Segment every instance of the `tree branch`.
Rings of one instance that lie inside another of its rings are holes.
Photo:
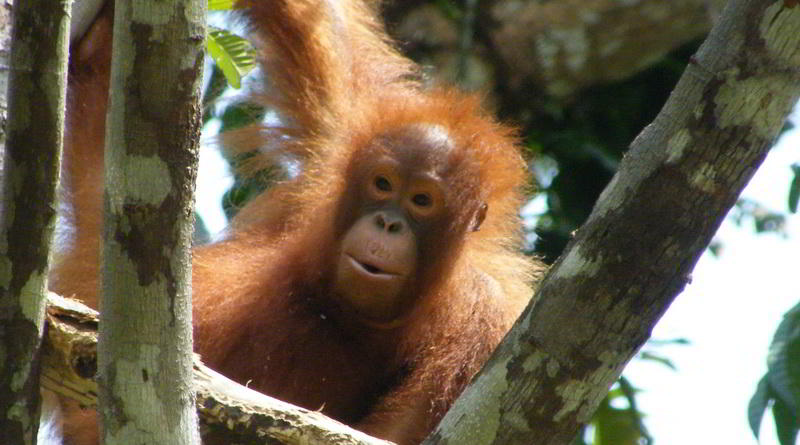
[[[627,78],[660,60],[669,52],[688,42],[701,38],[710,30],[712,22],[709,6],[720,1],[702,0],[654,0],[642,2],[620,2],[616,0],[563,0],[556,2],[525,2],[521,7],[518,1],[497,1],[492,11],[493,19],[499,24],[490,34],[494,46],[507,66],[512,88],[520,87],[527,77],[554,95],[568,95],[588,86]]]
[[[491,444],[567,444],[590,417],[627,362],[650,335],[651,329],[690,279],[692,269],[735,200],[766,155],[800,92],[800,4],[797,0],[731,0],[717,25],[694,57],[659,116],[635,139],[616,176],[604,191],[589,218],[539,287],[536,303],[529,306],[489,362],[460,397],[426,443]]]
[[[499,67],[495,77],[513,91],[529,91],[531,82],[551,95],[566,96],[593,85],[627,78],[661,60],[665,54],[691,41],[701,38],[710,30],[715,8],[726,0],[653,0],[641,2],[622,2],[615,0],[571,0],[549,1],[483,0],[476,27],[462,25],[469,20],[455,20],[442,8],[430,3],[408,2],[390,2],[385,11],[389,23],[397,23],[392,30],[407,50],[423,49],[426,62],[437,66],[438,76],[474,88],[486,88],[485,82],[491,81],[491,72]],[[470,42],[470,66],[463,51],[465,34],[480,36],[475,46]],[[469,15],[469,6],[465,6],[464,15]]]
[[[347,445],[392,445],[388,442],[374,438],[348,427],[317,412],[300,408],[264,395],[240,385],[204,366],[196,355],[194,362],[194,384],[197,400],[197,407],[203,436],[225,437],[229,443],[278,443],[290,445],[333,443]],[[47,318],[47,334],[45,338],[41,383],[44,388],[73,399],[90,408],[97,407],[97,385],[92,378],[97,368],[96,346],[97,342],[98,313],[74,300],[67,299],[51,293],[48,299]]]

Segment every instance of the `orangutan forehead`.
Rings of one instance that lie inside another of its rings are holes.
[[[419,136],[423,145],[426,145],[430,149],[437,151],[441,154],[451,151],[453,147],[451,136],[446,128],[440,125],[423,123],[424,124],[417,124],[411,127],[409,131],[416,132]]]
[[[444,126],[426,123],[418,123],[396,129],[382,137],[380,145],[393,157],[403,165],[409,167],[416,166],[420,168],[441,167],[450,163],[451,154],[454,150],[454,145],[450,133]]]

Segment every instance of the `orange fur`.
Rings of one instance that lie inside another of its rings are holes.
[[[102,231],[103,155],[104,148],[105,118],[107,107],[110,67],[113,8],[106,5],[79,44],[72,48],[67,102],[66,131],[64,146],[62,184],[65,191],[66,202],[70,204],[67,219],[74,228],[74,235],[67,250],[55,258],[55,265],[50,275],[50,286],[52,290],[66,296],[74,296],[84,299],[90,306],[97,307],[97,293],[99,286],[99,271],[100,239]]]
[[[370,2],[281,1],[244,0],[251,29],[263,47],[263,62],[271,87],[258,97],[281,113],[285,128],[254,127],[236,134],[250,147],[269,146],[273,151],[263,155],[265,164],[275,159],[274,153],[290,153],[302,161],[302,174],[257,197],[239,213],[226,240],[193,250],[194,346],[209,366],[252,388],[310,409],[318,409],[365,432],[403,444],[418,443],[434,426],[513,323],[532,295],[530,281],[540,269],[517,251],[521,241],[518,215],[526,174],[513,131],[481,112],[478,98],[445,88],[425,89],[418,80],[417,67],[391,47]],[[422,124],[440,129],[455,149],[445,163],[456,171],[447,187],[452,196],[465,197],[446,204],[455,217],[437,231],[466,226],[467,210],[481,200],[488,203],[489,211],[479,232],[452,231],[443,247],[427,246],[425,252],[441,258],[435,273],[419,273],[421,294],[407,319],[397,327],[378,328],[338,315],[331,307],[330,269],[338,241],[334,229],[337,209],[358,204],[347,192],[351,166],[371,162],[359,154],[378,136]],[[101,208],[102,142],[107,80],[108,47],[94,43],[82,43],[92,55],[74,60],[71,73],[70,130],[67,142],[68,180],[74,212],[76,239],[53,272],[54,291],[77,295],[96,305]],[[75,409],[68,409],[67,432],[73,443],[92,443],[84,435],[87,423]],[[109,32],[103,15],[91,32]]]

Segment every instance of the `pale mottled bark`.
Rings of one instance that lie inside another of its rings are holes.
[[[172,1],[142,0],[116,3],[108,128],[106,147],[105,235],[103,249],[103,291],[98,370],[100,409],[103,419],[103,436],[106,444],[150,443],[191,444],[199,442],[192,384],[191,283],[191,239],[193,219],[193,192],[196,173],[201,111],[199,104],[202,74],[206,0],[186,0]]]
[[[649,336],[654,325],[689,280],[694,265],[739,194],[766,155],[800,91],[800,3],[795,0],[731,0],[703,46],[699,49],[661,113],[634,141],[617,174],[601,196],[586,224],[581,228],[538,289],[538,303],[527,309],[485,368],[461,396],[426,444],[567,444],[589,418],[625,365]]]
[[[8,120],[6,130],[6,143],[2,164],[2,207],[0,211],[0,443],[29,444],[35,441],[41,402],[38,389],[40,357],[39,351],[44,324],[44,313],[51,245],[56,219],[56,190],[58,185],[63,136],[70,0],[17,0],[13,10],[13,24],[8,85]]]

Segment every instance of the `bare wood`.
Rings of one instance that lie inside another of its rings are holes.
[[[329,418],[318,412],[306,410],[267,396],[240,385],[203,365],[198,355],[194,358],[194,384],[197,400],[197,406],[202,435],[224,435],[230,443],[279,443],[289,445],[321,444],[330,443],[349,445],[390,445],[391,443],[367,435]],[[47,319],[47,334],[45,340],[43,366],[41,381],[42,387],[77,401],[88,407],[97,407],[97,384],[92,378],[96,369],[97,328],[100,314],[75,300],[67,299],[52,293],[48,296]]]

